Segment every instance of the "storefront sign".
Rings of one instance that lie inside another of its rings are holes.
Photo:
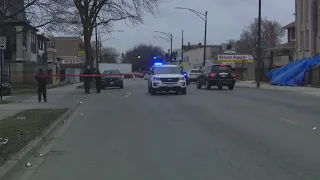
[[[61,60],[61,64],[83,64],[84,61],[82,60]]]
[[[220,63],[225,62],[223,63],[230,62],[254,62],[254,60],[252,59],[254,59],[252,55],[218,55],[218,62]]]

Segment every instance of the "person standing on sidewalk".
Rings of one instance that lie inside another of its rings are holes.
[[[92,73],[90,69],[90,66],[88,66],[84,72],[83,74],[85,75],[84,78],[84,84],[85,90],[85,94],[89,94],[90,92],[90,86],[92,78],[92,76],[91,78]]]
[[[96,90],[97,93],[100,93],[101,91],[101,75],[99,71],[100,70],[96,70],[95,75]]]
[[[38,101],[40,104],[41,100],[41,96],[43,96],[44,102],[47,102],[47,96],[46,92],[47,78],[45,74],[44,74],[42,69],[40,68],[38,73],[35,78],[37,82],[38,86]]]

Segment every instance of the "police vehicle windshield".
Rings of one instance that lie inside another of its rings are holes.
[[[178,67],[155,67],[154,70],[154,74],[181,74],[181,69]]]

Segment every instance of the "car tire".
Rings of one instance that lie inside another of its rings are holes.
[[[206,89],[210,89],[211,87],[206,79],[206,83],[205,87]]]
[[[196,83],[197,83],[197,89],[201,89],[202,85],[200,83],[198,79]]]
[[[234,89],[234,85],[230,85],[232,86],[228,86],[229,90],[233,90]]]
[[[223,86],[218,86],[218,89],[221,90],[223,89]]]
[[[121,89],[125,88],[124,87],[123,83],[122,86],[121,84],[119,88]]]
[[[150,88],[150,93],[151,95],[155,95],[156,93],[155,89],[151,87]]]
[[[187,89],[185,88],[181,90],[181,95],[186,95],[187,91]]]

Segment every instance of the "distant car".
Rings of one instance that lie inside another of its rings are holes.
[[[118,87],[122,89],[124,88],[123,81],[123,76],[119,70],[107,70],[103,72],[103,75],[105,76],[102,76],[101,81],[101,85],[102,89],[104,89],[108,87]]]
[[[191,69],[189,72],[188,81],[191,82],[197,82],[198,75],[199,76],[202,72],[202,71],[198,69]]]
[[[146,73],[144,77],[144,80],[147,80],[149,78],[149,74],[151,73]]]
[[[222,64],[212,64],[214,65],[205,66],[204,68],[204,72],[198,76],[197,81],[197,88],[200,89],[204,85],[206,89],[210,89],[212,85],[213,86],[218,86],[218,89],[222,90],[223,86],[228,86],[229,90],[233,90],[236,82],[236,76],[233,72],[232,68],[230,65]]]
[[[1,94],[4,95],[10,95],[12,92],[12,88],[10,83],[4,82],[2,84],[2,89]]]

